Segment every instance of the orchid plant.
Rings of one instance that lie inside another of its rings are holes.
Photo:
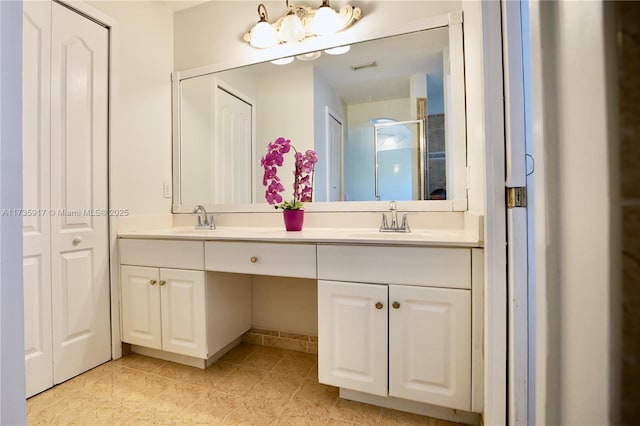
[[[304,153],[300,152],[292,145],[290,140],[280,137],[268,144],[265,156],[261,158],[261,165],[264,169],[263,184],[266,188],[265,194],[265,198],[268,204],[273,205],[276,209],[291,210],[299,210],[303,208],[303,203],[312,201],[313,183],[313,177],[315,165],[318,160],[318,156],[314,150],[308,150]],[[293,149],[295,161],[293,189],[293,197],[291,201],[284,201],[280,193],[285,190],[280,178],[277,174],[277,169],[283,165],[284,161],[284,154],[289,152]]]

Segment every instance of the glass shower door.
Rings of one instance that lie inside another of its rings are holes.
[[[376,200],[388,201],[393,200],[417,200],[422,199],[425,181],[424,152],[425,152],[424,120],[400,121],[387,120],[383,122],[379,121],[374,126],[375,180],[375,194]]]

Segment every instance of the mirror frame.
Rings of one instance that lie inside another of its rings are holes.
[[[173,133],[173,184],[172,213],[192,213],[193,206],[185,206],[177,202],[180,198],[180,125],[181,103],[180,80],[255,64],[289,56],[293,56],[320,50],[437,28],[449,27],[449,58],[451,81],[450,100],[445,106],[451,130],[447,136],[447,193],[452,197],[445,200],[413,200],[401,201],[403,211],[431,211],[438,212],[467,210],[467,166],[466,113],[462,13],[460,12],[419,19],[402,24],[373,27],[359,33],[348,30],[334,35],[310,39],[300,44],[288,44],[280,45],[261,51],[257,60],[248,62],[229,61],[172,73]],[[334,202],[315,202],[305,203],[305,210],[312,212],[349,212],[382,211],[388,210],[388,201],[336,201]],[[207,211],[225,213],[237,212],[242,213],[275,211],[270,204],[256,202],[249,204],[226,204],[206,205]],[[255,189],[251,198],[255,199]]]

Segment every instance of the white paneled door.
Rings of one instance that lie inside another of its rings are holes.
[[[330,111],[327,106],[326,116],[327,128],[327,147],[326,151],[328,160],[327,165],[327,190],[326,201],[338,201],[342,200],[342,182],[343,180],[342,165],[343,152],[342,154],[343,141],[342,137],[343,133],[343,127],[342,120]]]
[[[50,152],[50,68],[51,2],[24,2],[23,7],[23,205],[26,211],[33,210],[39,213],[23,217],[23,276],[25,324],[25,363],[27,396],[32,395],[53,385],[51,318],[50,224],[48,212],[50,204],[50,168],[49,164]]]
[[[250,203],[252,196],[252,179],[254,166],[252,142],[253,134],[253,101],[233,88],[227,86],[223,87],[218,81],[214,80],[214,111],[213,124],[215,131],[212,156],[213,175],[212,196],[213,202],[217,204],[226,203]]]
[[[107,158],[108,128],[108,29],[56,3],[40,2],[25,2],[25,35],[30,33],[29,45],[25,45],[25,73],[28,77],[24,84],[25,109],[24,170],[24,209],[38,209],[30,220],[24,222],[25,255],[25,324],[28,395],[35,394],[111,359],[110,324]],[[36,29],[33,23],[41,13],[43,25]]]

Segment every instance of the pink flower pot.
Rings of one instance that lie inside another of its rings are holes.
[[[304,210],[283,210],[283,215],[286,231],[301,231],[302,229],[304,218]]]

